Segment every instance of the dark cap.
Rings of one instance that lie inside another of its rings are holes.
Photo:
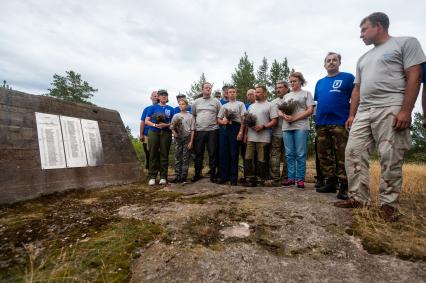
[[[177,99],[182,98],[186,98],[186,95],[184,94],[179,93],[176,97]]]
[[[215,98],[216,97],[221,97],[221,92],[217,91],[214,93]]]
[[[158,95],[159,97],[160,95],[163,96],[168,96],[168,92],[166,90],[162,89],[160,89],[160,91],[159,89],[157,93]]]

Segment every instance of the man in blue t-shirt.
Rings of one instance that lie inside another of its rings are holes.
[[[337,198],[344,200],[347,199],[348,183],[345,168],[345,149],[348,138],[348,132],[345,128],[345,123],[349,115],[350,101],[351,95],[354,85],[354,77],[351,73],[340,72],[341,56],[333,52],[329,52],[325,58],[324,62],[324,66],[327,71],[327,76],[318,81],[315,88],[314,100],[317,102],[316,111],[317,152],[322,173],[326,181],[325,185],[315,189],[320,193],[336,193],[338,183],[340,184]]]
[[[142,142],[143,148],[145,155],[145,167],[148,171],[149,167],[149,159],[148,138],[148,132],[150,127],[147,125],[145,123],[146,116],[149,109],[149,108],[158,103],[158,98],[157,91],[153,91],[150,98],[153,104],[149,106],[144,109],[141,116],[140,129],[140,135],[139,140]]]

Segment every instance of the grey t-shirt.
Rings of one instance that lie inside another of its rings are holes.
[[[224,114],[226,109],[229,111],[231,111],[237,114],[237,118],[233,121],[236,122],[241,123],[242,120],[241,117],[242,116],[246,113],[245,104],[240,101],[235,101],[231,102],[231,101],[222,106],[217,117],[221,119],[223,119],[225,115]]]
[[[184,113],[180,112],[180,113],[175,114],[172,119],[170,129],[172,130],[174,129],[173,125],[176,120],[178,119],[182,119],[183,131],[182,135],[179,134],[179,137],[185,137],[191,134],[191,131],[195,130],[195,120],[192,114],[188,112]]]
[[[278,122],[277,125],[273,128],[272,135],[276,137],[282,137],[282,119],[280,118],[278,118]],[[276,109],[277,112],[278,110],[278,106],[285,100],[282,98],[278,97],[271,101],[271,103]]]
[[[426,58],[420,45],[417,39],[412,37],[391,37],[386,42],[375,47],[367,52],[358,60],[357,65],[355,83],[360,83],[360,103],[359,108],[362,109],[373,107],[394,106],[402,105],[406,84],[406,78],[404,70],[412,66],[425,62]]]
[[[192,106],[191,111],[195,117],[196,123],[196,131],[210,131],[215,130],[219,128],[217,122],[217,116],[221,107],[220,101],[215,98],[211,97],[206,99],[202,97],[195,100]]]
[[[276,109],[271,103],[267,101],[261,102],[256,101],[256,102],[250,105],[248,109],[248,113],[254,114],[257,118],[256,125],[264,125],[268,123],[273,119],[278,117]],[[271,129],[264,129],[259,132],[257,132],[251,128],[248,128],[248,132],[247,135],[248,141],[253,142],[260,142],[271,143]]]
[[[306,110],[310,106],[314,106],[315,104],[312,95],[309,91],[301,90],[297,92],[291,92],[284,96],[284,101],[288,101],[292,99],[298,102],[298,105],[292,115],[295,115]],[[282,131],[293,130],[310,130],[309,121],[309,117],[289,123],[282,118],[283,123],[282,126]]]

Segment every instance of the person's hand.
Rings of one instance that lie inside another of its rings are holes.
[[[349,116],[346,122],[345,121],[345,126],[346,130],[349,130],[351,128],[354,118],[354,116]]]
[[[411,124],[411,112],[405,111],[399,111],[397,115],[395,117],[393,122],[393,126],[395,130],[403,130],[409,128]]]
[[[237,136],[237,141],[241,141],[243,138],[243,133],[241,132],[239,132]]]
[[[193,146],[192,142],[189,142],[187,146],[188,150],[191,150]]]
[[[289,115],[283,114],[283,119],[288,122],[290,123],[294,121],[294,117],[291,115]]]
[[[284,113],[280,110],[278,110],[278,116],[283,119],[284,119]]]
[[[246,145],[248,141],[248,138],[246,134],[243,138],[243,141]]]
[[[142,134],[139,138],[139,140],[143,143],[145,140],[145,136],[143,135]]]
[[[155,124],[158,126],[156,127],[162,129],[168,127],[169,125],[165,123],[164,123]]]
[[[263,125],[257,125],[253,127],[253,131],[254,130],[257,132],[263,131],[262,130],[266,127]]]

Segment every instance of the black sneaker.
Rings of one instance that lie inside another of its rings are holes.
[[[343,200],[347,200],[349,198],[348,195],[348,188],[347,184],[341,184],[339,190],[338,195],[337,193],[337,198]]]
[[[321,193],[336,193],[337,189],[336,190],[336,185],[333,183],[327,183],[327,184],[321,187],[316,189],[316,192]]]
[[[196,182],[200,180],[201,179],[202,179],[201,175],[196,174],[196,175],[193,176],[191,180],[192,182]]]

